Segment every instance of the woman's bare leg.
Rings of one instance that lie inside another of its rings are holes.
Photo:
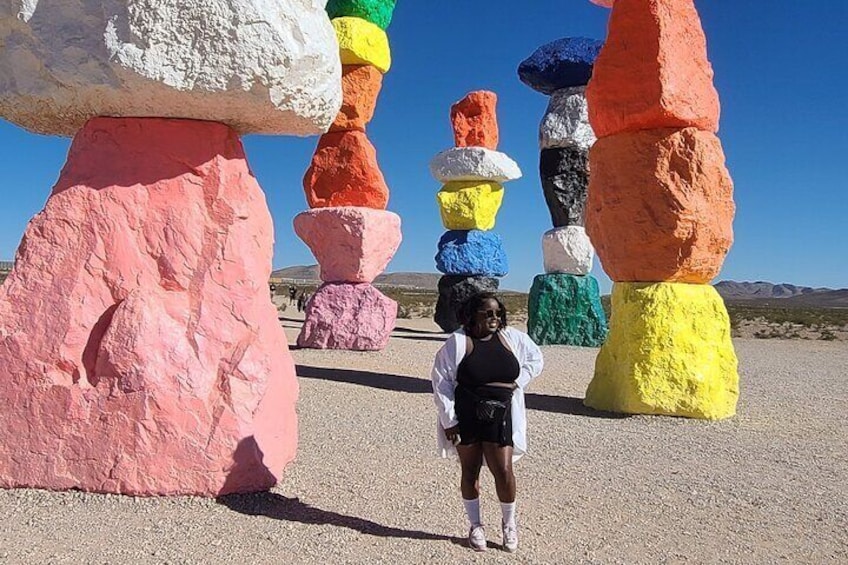
[[[466,500],[473,500],[479,498],[479,477],[483,459],[483,450],[480,443],[469,445],[460,445],[456,446],[461,465],[461,489],[462,497]]]
[[[502,447],[495,443],[487,442],[483,442],[482,447],[482,451],[486,459],[486,462],[493,476],[495,482],[497,494],[501,503],[511,503],[515,501],[516,495],[516,482],[512,466],[513,446],[508,446]]]

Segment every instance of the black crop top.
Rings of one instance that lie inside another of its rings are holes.
[[[473,350],[460,363],[457,373],[457,382],[465,387],[473,388],[495,382],[504,383],[511,383],[516,381],[520,372],[520,366],[516,357],[501,341],[498,335],[494,335],[491,339],[483,341],[472,338],[473,344]]]

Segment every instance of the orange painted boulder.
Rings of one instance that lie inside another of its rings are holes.
[[[718,95],[713,84],[713,70],[707,58],[706,39],[693,0],[616,0],[611,14],[607,41],[595,63],[592,79],[587,88],[590,122],[598,138],[623,132],[650,129],[695,127],[712,133],[718,130],[720,107]]]
[[[499,131],[496,112],[497,96],[494,92],[486,91],[476,91],[471,93],[451,107],[451,120],[457,147],[478,146],[496,150],[499,142]]]
[[[666,129],[621,134],[600,139],[590,150],[590,178],[586,215],[586,229],[605,270],[615,282],[672,282],[707,283],[717,275],[732,243],[732,223],[734,215],[733,184],[725,165],[725,157],[719,140],[714,134],[693,128],[680,130]]]
[[[343,99],[342,106],[330,129],[330,132],[354,130],[364,131],[374,114],[378,98],[382,85],[383,75],[377,68],[370,65],[345,65],[342,69],[342,81]]]
[[[388,202],[389,190],[378,164],[376,151],[364,132],[356,131],[327,133],[322,136],[304,180],[304,188],[309,206],[313,208],[323,207],[354,206],[385,209]]]
[[[294,458],[297,441],[296,402],[298,387],[287,341],[267,292],[273,249],[273,226],[263,193],[249,169],[237,134],[225,125],[211,122],[148,118],[94,118],[75,136],[65,167],[43,210],[31,220],[17,254],[15,267],[0,290],[0,487],[29,487],[57,490],[73,489],[136,495],[218,495],[236,492],[264,491],[276,484],[286,464]]]

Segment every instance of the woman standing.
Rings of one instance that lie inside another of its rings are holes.
[[[461,491],[470,526],[468,537],[469,545],[478,552],[486,550],[486,540],[480,514],[479,491],[479,476],[484,459],[493,475],[502,511],[503,548],[511,553],[517,549],[518,541],[515,513],[516,484],[512,464],[526,452],[526,420],[523,391],[531,381],[541,373],[543,366],[542,353],[526,334],[508,326],[505,307],[494,293],[481,293],[468,300],[461,315],[463,327],[452,334],[437,354],[432,372],[434,396],[439,418],[439,446],[443,456],[455,449],[461,464]]]

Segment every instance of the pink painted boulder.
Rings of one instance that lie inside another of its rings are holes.
[[[397,303],[384,295],[370,284],[326,283],[319,288],[307,304],[305,322],[297,341],[298,346],[306,348],[351,350],[358,351],[377,351],[385,348],[395,324],[397,313]]]
[[[371,282],[383,272],[399,247],[402,238],[400,217],[392,212],[361,207],[334,207],[314,209],[304,212],[294,218],[295,232],[311,249],[321,267],[321,280],[327,282]]]
[[[250,172],[237,134],[225,125],[209,122],[151,118],[131,119],[94,118],[74,137],[67,163],[42,212],[30,222],[17,254],[14,270],[0,290],[0,486],[68,489],[141,495],[215,495],[264,490],[274,485],[295,453],[297,437],[295,372],[285,338],[267,290],[272,254],[272,223],[263,193]]]

